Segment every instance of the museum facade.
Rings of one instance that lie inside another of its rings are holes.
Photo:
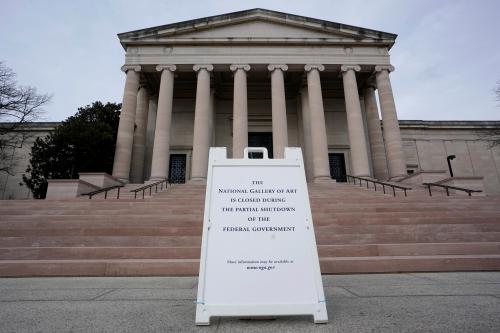
[[[484,186],[488,193],[500,195],[500,148],[491,146],[481,133],[500,126],[500,122],[446,121],[399,121],[390,80],[392,70],[389,51],[397,39],[395,34],[262,9],[247,10],[122,33],[118,37],[125,51],[125,87],[112,176],[133,184],[168,178],[176,182],[202,182],[206,181],[209,147],[227,147],[229,157],[242,158],[244,147],[266,147],[273,158],[282,158],[286,147],[302,147],[308,182],[319,182],[334,179],[344,181],[347,174],[384,180],[399,180],[412,173],[438,171],[449,177],[446,156],[455,155],[453,163],[455,176],[484,177]],[[4,183],[3,198],[17,198],[6,189],[19,183],[15,176]],[[29,147],[22,152],[27,164]]]
[[[380,179],[396,179],[407,174],[402,142],[389,75],[394,69],[390,62],[389,51],[397,37],[393,34],[261,9],[243,11],[119,34],[120,41],[126,51],[125,64],[122,69],[126,74],[122,111],[117,139],[113,176],[132,183],[176,177],[185,172],[191,181],[205,181],[207,172],[209,146],[226,146],[232,158],[242,158],[246,146],[266,146],[274,158],[282,158],[286,146],[303,146],[308,179],[314,182],[330,179],[332,174],[341,177],[347,171],[356,176],[370,176]],[[381,128],[376,93],[379,99],[384,132]]]

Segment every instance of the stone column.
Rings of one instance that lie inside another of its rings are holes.
[[[343,80],[344,93],[345,99],[349,142],[350,146],[352,173],[355,176],[361,176],[366,177],[370,176],[370,172],[366,139],[357,85],[355,72],[361,69],[359,65],[342,65],[341,69]]]
[[[373,84],[369,84],[364,90],[364,101],[367,118],[367,124],[373,164],[374,176],[377,179],[382,180],[386,180],[388,176],[385,148],[381,129],[380,120],[374,88]]]
[[[329,168],[328,152],[328,148],[323,103],[320,76],[319,72],[325,70],[323,65],[316,64],[314,65],[305,65],[305,70],[307,73],[308,93],[309,105],[309,112],[311,131],[311,141],[313,160],[313,182],[321,182],[332,181]]]
[[[146,143],[146,134],[148,118],[149,96],[146,86],[141,86],[138,91],[135,123],[135,127],[133,145],[132,160],[131,164],[130,179],[131,183],[143,183],[144,168]]]
[[[209,129],[210,133],[210,146],[214,146],[215,144],[215,128],[216,120],[215,99],[215,89],[211,89],[210,94],[210,103],[209,101],[210,109]]]
[[[233,158],[243,158],[244,150],[248,145],[248,117],[247,94],[247,87],[246,72],[250,70],[250,66],[247,64],[235,64],[230,66],[230,70],[234,72],[234,87],[233,110]]]
[[[308,94],[307,86],[301,89],[301,111],[303,131],[304,149],[304,159],[307,178],[308,180],[312,179],[313,171],[313,159],[312,150],[311,135],[310,112]]]
[[[272,124],[273,150],[274,158],[280,159],[284,158],[284,150],[288,145],[287,121],[286,110],[286,105],[285,90],[283,72],[287,70],[289,66],[282,64],[269,64],[268,69],[271,73],[272,107]]]
[[[126,74],[126,79],[122,104],[122,108],[120,118],[117,136],[114,160],[113,169],[113,176],[125,182],[129,181],[131,159],[133,142],[135,117],[137,100],[137,96],[139,84],[139,72],[142,68],[139,66],[130,66],[126,65],[121,68]]]
[[[158,104],[158,96],[150,96],[149,102],[148,121],[146,135],[146,148],[144,168],[144,180],[150,179],[151,175],[151,170],[152,160],[154,141],[156,121],[157,108]]]
[[[392,89],[389,77],[389,72],[393,71],[394,67],[391,65],[385,65],[381,66],[375,66],[376,78],[383,124],[383,133],[386,149],[389,174],[390,179],[396,179],[407,175],[405,158],[402,146],[402,143],[400,131]]]
[[[211,139],[210,126],[211,121],[210,88],[210,73],[213,69],[213,65],[193,65],[193,70],[197,72],[197,84],[195,110],[194,130],[193,141],[193,149],[191,171],[191,181],[206,181],[208,166],[208,156]]]
[[[175,65],[158,65],[155,70],[162,72],[161,75],[156,121],[155,134],[153,149],[152,163],[150,180],[160,180],[168,178],[168,171],[170,148],[170,136],[173,98],[174,76],[173,72],[177,69]]]

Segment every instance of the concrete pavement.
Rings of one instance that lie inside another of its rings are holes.
[[[500,332],[500,272],[473,272],[469,273],[430,273],[351,275],[331,275],[323,276],[330,323],[322,325],[314,325],[310,317],[290,317],[265,320],[213,319],[211,326],[197,328],[194,324],[197,278],[187,277],[123,277],[31,278],[0,278],[0,332],[282,332],[481,332]]]

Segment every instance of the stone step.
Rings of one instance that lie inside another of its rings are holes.
[[[353,244],[388,244],[411,243],[445,243],[468,242],[500,242],[500,232],[439,232],[435,233],[431,232],[423,232],[421,233],[415,232],[400,233],[368,234],[332,234],[316,233],[316,240],[318,245]]]
[[[119,259],[111,260],[86,259],[82,260],[6,260],[0,261],[0,276],[8,277],[25,276],[194,276],[198,274],[199,264],[199,259]]]
[[[62,223],[40,225],[24,227],[20,224],[7,226],[0,224],[0,236],[5,237],[38,236],[198,236],[202,234],[202,222],[185,226],[172,226],[169,224],[148,226],[144,225],[139,225],[133,226],[120,223],[113,224],[112,222],[105,226],[88,222],[75,226],[76,222]],[[328,225],[320,225],[315,228],[316,233],[323,236],[330,235],[352,234],[356,235],[371,234],[386,234],[407,233],[430,234],[442,233],[479,232],[500,232],[500,223],[485,223],[467,224],[437,224],[417,225],[413,224],[401,225],[352,225],[348,226]]]
[[[19,276],[150,276],[198,276],[199,259],[86,259],[84,260],[6,260],[0,261],[0,276],[14,277]],[[320,258],[320,266],[322,274],[351,273],[427,272],[432,271],[491,271],[500,270],[500,255],[441,255],[439,256],[389,256],[367,257],[346,257]]]
[[[0,260],[56,260],[79,259],[192,259],[200,259],[200,247],[193,246],[191,247],[20,247],[0,248]],[[379,256],[418,256],[441,255],[459,255],[500,254],[500,242],[485,242],[481,243],[423,243],[401,244],[366,244],[332,245],[318,245],[318,251],[320,258],[327,257],[356,257]]]
[[[65,226],[54,226],[46,228],[39,227],[35,228],[18,228],[20,227],[8,228],[0,227],[0,237],[38,236],[140,236],[198,236],[202,234],[202,225],[200,222],[198,226],[177,227],[167,226],[162,227],[158,226],[144,227],[146,226],[129,227],[119,226],[121,225],[106,227],[86,226],[77,228]]]
[[[500,270],[500,255],[433,255],[431,256],[380,256],[374,257],[370,256],[366,257],[334,257],[330,258],[326,257],[320,258],[320,266],[322,274],[357,273],[380,273],[403,272],[432,272],[471,271],[496,271]]]
[[[56,260],[77,259],[81,260],[90,259],[200,259],[200,247],[194,246],[192,247],[20,247],[0,248],[0,260]]]
[[[201,234],[198,236],[148,236],[142,235],[124,236],[33,236],[0,237],[0,247],[57,247],[86,246],[92,247],[113,246],[129,246],[133,247],[144,246],[200,246],[201,242]],[[357,244],[388,244],[411,243],[443,243],[466,242],[500,242],[500,232],[413,232],[350,234],[317,233],[316,238],[317,244],[322,245]]]
[[[37,236],[15,237],[0,237],[0,247],[74,247],[101,247],[110,246],[114,247],[119,246],[139,247],[150,246],[164,247],[193,246],[200,246],[201,242],[201,234],[198,236],[134,236]]]
[[[496,254],[500,255],[500,242],[470,242],[468,243],[417,243],[395,244],[357,244],[335,245],[318,245],[318,252],[320,257],[356,257],[379,256],[418,256],[441,255],[467,255],[490,254]]]

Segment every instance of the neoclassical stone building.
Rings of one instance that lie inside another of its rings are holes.
[[[397,179],[409,173],[424,171],[440,171],[444,177],[449,176],[446,158],[449,154],[457,157],[452,161],[455,177],[484,177],[484,188],[488,194],[500,194],[500,148],[490,146],[486,135],[488,129],[500,127],[499,121],[450,121],[398,120],[390,79],[392,68],[389,52],[396,39],[394,34],[261,9],[245,11],[204,18],[119,34],[120,41],[125,50],[125,88],[113,175],[128,182],[136,183],[168,177],[176,181],[205,181],[209,146],[225,146],[232,157],[241,158],[245,146],[266,146],[274,158],[282,157],[285,145],[303,147],[308,181],[320,181],[332,178],[342,181],[347,174],[385,179]],[[12,163],[16,162],[15,175],[0,175],[0,194],[2,199],[29,198],[29,190],[19,184],[28,163],[30,143],[12,153]],[[40,123],[31,127],[35,137],[46,134],[58,123]]]
[[[202,181],[206,178],[209,146],[226,146],[234,158],[242,158],[245,146],[267,146],[275,159],[282,157],[286,146],[303,146],[308,180],[315,182],[330,179],[332,174],[341,177],[348,171],[355,176],[371,176],[382,179],[393,179],[407,175],[406,164],[390,79],[391,66],[389,51],[397,37],[393,34],[261,9],[243,11],[119,34],[120,41],[126,51],[125,64],[122,69],[126,74],[122,116],[119,126],[113,176],[134,183],[177,176],[185,172],[185,178],[194,181]],[[382,133],[376,93],[379,99],[384,131]]]

